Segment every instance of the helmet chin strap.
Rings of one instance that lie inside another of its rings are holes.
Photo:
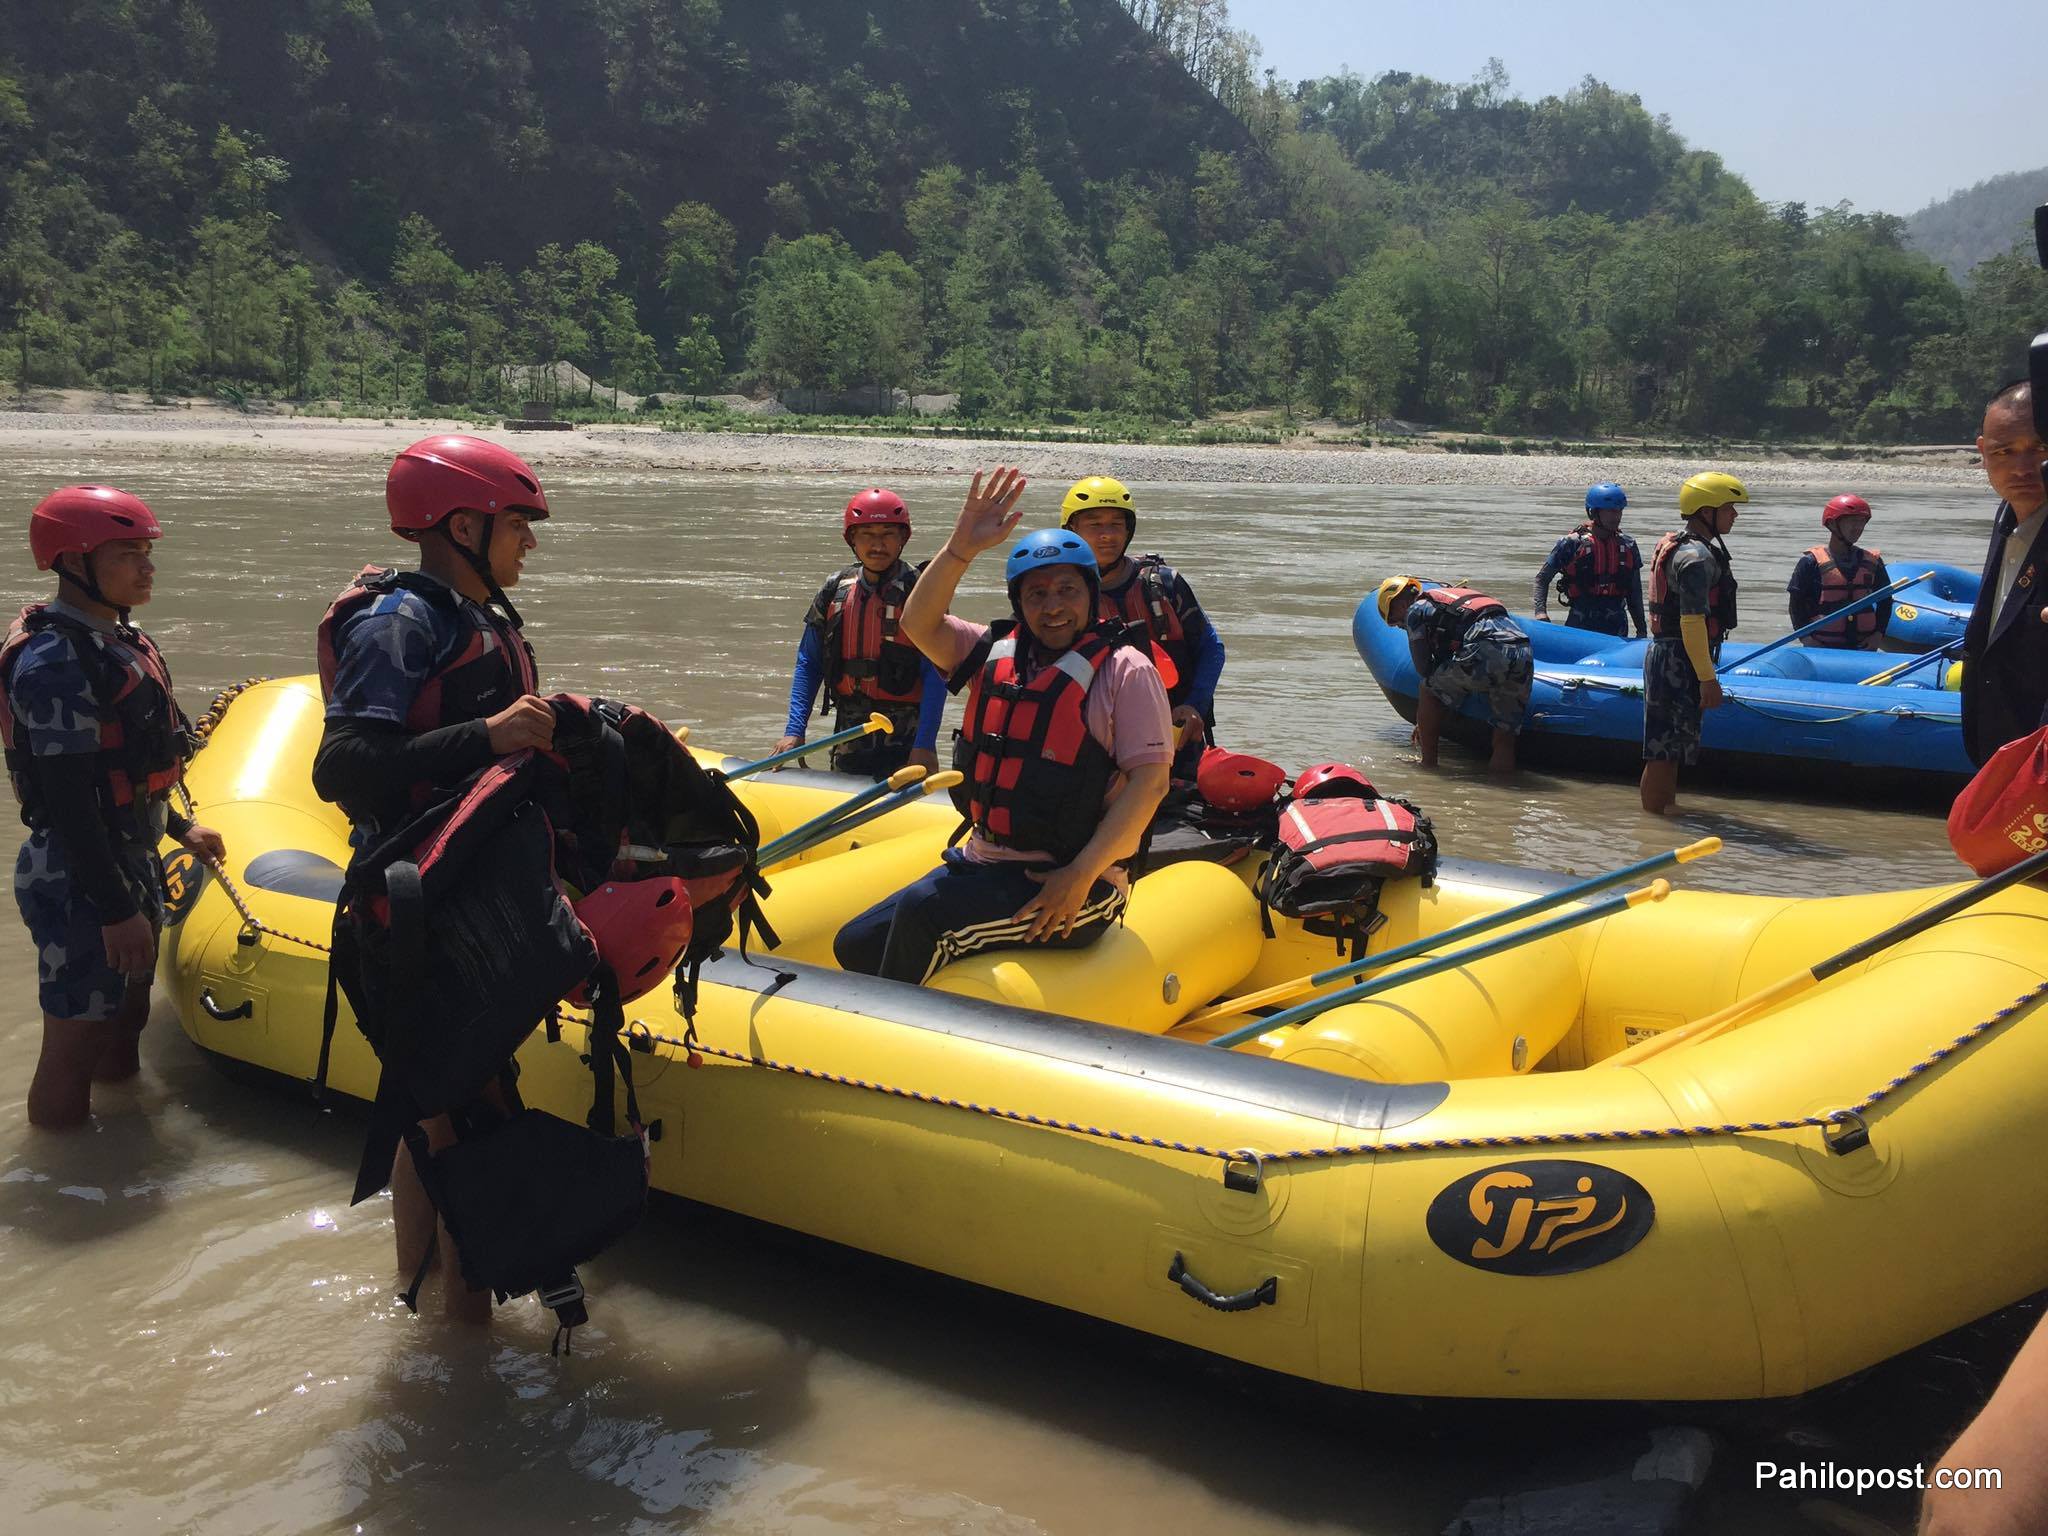
[[[495,513],[485,513],[481,541],[482,553],[471,549],[456,539],[451,530],[452,518],[442,520],[434,527],[479,578],[486,588],[488,603],[498,608],[515,629],[523,629],[523,622],[516,608],[497,582],[490,568],[489,555],[495,528]]]
[[[78,573],[74,575],[58,566],[60,577],[78,588],[93,601],[116,612],[120,624],[127,625],[130,617],[129,607],[115,603],[105,596],[93,571],[91,551],[77,553]]]

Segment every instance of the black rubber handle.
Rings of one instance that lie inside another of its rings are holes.
[[[228,1022],[248,1018],[253,1015],[253,1002],[247,998],[234,1008],[223,1010],[215,1000],[210,989],[202,989],[199,1000],[202,1008],[208,1016],[217,1021]]]
[[[1188,1271],[1183,1255],[1176,1251],[1167,1273],[1168,1280],[1179,1285],[1185,1294],[1211,1309],[1223,1312],[1247,1311],[1259,1306],[1277,1304],[1277,1277],[1269,1276],[1252,1289],[1229,1296],[1218,1295]]]

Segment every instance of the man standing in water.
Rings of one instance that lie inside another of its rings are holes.
[[[2002,746],[2048,724],[2048,576],[2048,547],[2037,539],[2048,503],[2041,467],[2048,451],[2034,418],[2033,385],[2024,381],[2001,388],[1988,405],[1977,444],[1988,481],[2002,499],[1995,518],[1979,592],[1965,631],[1963,650],[1962,717],[1965,747],[1974,762],[1983,764]]]
[[[1736,583],[1725,540],[1748,496],[1741,481],[1723,472],[1703,472],[1685,481],[1679,498],[1685,527],[1665,536],[1653,554],[1649,614],[1652,640],[1644,659],[1644,765],[1639,790],[1643,809],[1661,815],[1675,803],[1680,766],[1696,764],[1701,743],[1703,710],[1721,707],[1725,697],[1714,671],[1722,640],[1737,624]]]
[[[1098,629],[1095,555],[1073,531],[1040,530],[1015,544],[1004,569],[1012,615],[984,627],[947,612],[960,580],[975,557],[1004,543],[1022,515],[1014,509],[1026,483],[1017,471],[1000,466],[986,481],[977,473],[953,534],[920,579],[903,614],[903,630],[968,698],[954,761],[967,777],[956,793],[973,829],[962,846],[948,849],[939,868],[851,919],[834,938],[835,957],[844,970],[921,984],[938,967],[976,952],[1022,945],[1081,947],[1097,941],[1123,912],[1128,890],[1127,864],[1170,784],[1170,712],[1158,672],[1142,650],[1105,637]]]
[[[778,753],[801,744],[821,687],[834,714],[834,734],[882,713],[893,730],[840,743],[831,749],[831,770],[882,780],[908,764],[936,769],[935,743],[945,700],[944,679],[899,632],[902,612],[919,572],[902,558],[911,535],[910,510],[897,492],[871,487],[850,498],[841,517],[843,537],[856,560],[830,576],[806,613],[793,678],[785,733],[774,746]]]
[[[1859,546],[1872,514],[1867,500],[1851,493],[1830,498],[1822,512],[1822,523],[1827,532],[1826,542],[1803,552],[1788,583],[1790,623],[1796,630],[1891,583],[1880,550]],[[1802,643],[1814,647],[1874,650],[1880,647],[1892,612],[1889,597],[1813,632]]]
[[[1586,520],[1555,544],[1536,578],[1532,601],[1532,617],[1548,622],[1547,604],[1551,580],[1559,578],[1562,595],[1568,607],[1567,626],[1621,636],[1628,633],[1631,620],[1638,639],[1646,629],[1641,582],[1642,557],[1633,539],[1619,530],[1628,499],[1621,485],[1610,481],[1590,486],[1585,497]]]
[[[37,568],[58,574],[55,599],[23,610],[0,647],[0,737],[23,822],[31,829],[18,857],[14,891],[36,950],[44,1040],[26,1105],[31,1125],[66,1130],[88,1119],[92,1084],[125,1081],[139,1071],[138,1039],[149,1013],[150,981],[164,908],[157,844],[167,833],[209,864],[225,857],[221,836],[171,810],[170,794],[181,778],[189,738],[163,658],[147,635],[127,623],[130,609],[148,603],[153,593],[152,545],[162,530],[141,499],[111,487],[84,485],[57,490],[30,513],[30,544]]]
[[[1097,557],[1098,618],[1125,623],[1134,640],[1151,642],[1167,688],[1176,740],[1175,777],[1193,780],[1203,748],[1213,734],[1216,692],[1226,659],[1224,643],[1186,580],[1158,554],[1127,555],[1137,522],[1134,498],[1126,485],[1112,477],[1096,475],[1075,482],[1062,501],[1063,526],[1082,536]]]
[[[419,568],[412,572],[365,570],[338,598],[320,627],[320,665],[327,702],[325,730],[312,770],[315,790],[349,814],[358,861],[439,791],[455,789],[505,755],[552,745],[555,714],[538,692],[535,661],[505,590],[518,584],[526,555],[538,545],[531,526],[550,512],[534,471],[511,452],[480,438],[451,435],[420,440],[398,456],[387,477],[386,501],[392,532],[419,546]],[[399,1143],[390,1172],[399,1273],[407,1279],[422,1271],[437,1238],[447,1315],[466,1322],[488,1322],[492,1298],[463,1282],[455,1244],[438,1221],[406,1146]],[[360,931],[338,924],[335,963],[359,1014],[388,990],[383,977],[371,974]],[[444,1113],[421,1122],[429,1148],[437,1152],[457,1139],[451,1117]]]

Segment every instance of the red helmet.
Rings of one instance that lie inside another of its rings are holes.
[[[58,556],[67,553],[89,554],[103,544],[118,540],[140,538],[153,540],[162,536],[161,528],[144,501],[130,493],[105,486],[81,485],[62,488],[43,499],[31,512],[30,547],[38,570],[50,570]]]
[[[693,932],[693,911],[684,879],[670,876],[631,881],[607,881],[575,903],[575,913],[594,938],[602,961],[616,979],[622,1002],[630,1002],[661,984],[673,971],[688,946]],[[569,1001],[581,1005],[589,1001],[587,985],[570,994]]]
[[[901,525],[907,539],[911,531],[910,515],[906,504],[896,492],[880,488],[871,488],[860,492],[850,499],[844,510],[843,534],[850,546],[854,528],[861,525]]]
[[[1840,519],[1851,517],[1870,518],[1872,514],[1869,504],[1862,497],[1852,494],[1841,494],[1826,502],[1822,515],[1823,526],[1831,528]]]
[[[1279,765],[1248,755],[1210,746],[1201,756],[1196,777],[1198,792],[1205,803],[1217,809],[1238,813],[1254,811],[1269,803],[1285,781],[1285,772]]]
[[[1299,799],[1326,796],[1347,796],[1377,798],[1377,791],[1367,776],[1359,769],[1344,763],[1324,763],[1311,766],[1300,773],[1294,782],[1293,797]]]
[[[499,445],[468,435],[443,435],[417,441],[396,457],[387,476],[386,501],[393,532],[414,539],[460,509],[488,513],[517,510],[536,520],[548,517],[549,507],[536,475],[521,458]]]

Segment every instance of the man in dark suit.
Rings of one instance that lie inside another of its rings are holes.
[[[2001,495],[1978,596],[1965,633],[1962,714],[1966,750],[1980,766],[2002,746],[2048,724],[2048,541],[2036,537],[2048,520],[2042,515],[2048,504],[2042,466],[2048,451],[2034,417],[2032,386],[2021,381],[2003,388],[1989,403],[1977,444],[1990,485]]]

